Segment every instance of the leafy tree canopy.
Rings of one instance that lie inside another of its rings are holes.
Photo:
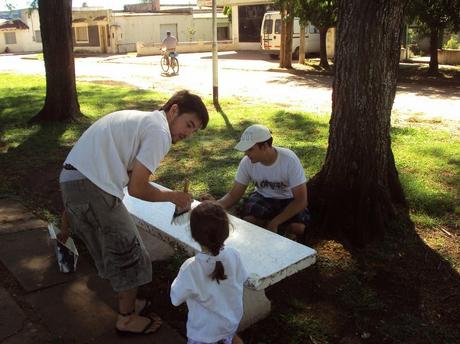
[[[407,11],[408,16],[411,21],[416,21],[418,20],[429,27],[435,27],[439,29],[450,28],[455,31],[460,28],[460,0],[410,0]]]
[[[305,25],[308,21],[317,27],[322,27],[327,28],[335,26],[337,21],[337,6],[338,8],[337,0],[295,0],[295,10],[296,16],[300,17],[300,23]]]

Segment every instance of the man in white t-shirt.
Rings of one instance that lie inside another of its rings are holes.
[[[171,202],[180,208],[189,208],[192,200],[190,194],[184,192],[166,191],[155,188],[149,182],[149,178],[155,171],[173,144],[190,137],[197,131],[206,127],[209,119],[207,110],[200,97],[185,91],[179,91],[158,111],[140,111],[134,110],[118,111],[107,115],[96,121],[83,133],[66,158],[60,177],[60,184],[65,208],[65,212],[72,234],[80,238],[85,244],[94,261],[100,276],[109,280],[114,291],[118,293],[119,314],[116,325],[117,330],[124,333],[142,333],[147,334],[155,332],[161,324],[161,319],[157,316],[146,317],[140,314],[149,307],[147,300],[136,300],[138,287],[151,281],[152,277],[151,260],[132,218],[122,202],[125,186],[131,196],[150,202]]]
[[[276,233],[282,226],[288,236],[302,238],[310,216],[307,206],[307,189],[306,185],[307,179],[299,159],[290,149],[272,146],[273,138],[268,128],[262,125],[252,125],[244,131],[239,142],[234,148],[245,153],[245,157],[240,162],[232,189],[218,201],[227,210],[239,201],[244,194],[250,182],[254,184],[255,190],[244,203],[242,207],[241,215],[244,220],[264,227]]]

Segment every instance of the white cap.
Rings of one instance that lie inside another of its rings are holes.
[[[252,147],[257,143],[264,142],[272,137],[270,130],[266,126],[255,124],[257,125],[252,125],[247,128],[243,133],[241,137],[240,142],[234,148],[238,150],[243,152],[248,150]]]

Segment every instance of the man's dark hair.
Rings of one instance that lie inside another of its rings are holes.
[[[205,129],[208,123],[209,119],[208,111],[201,98],[197,95],[193,94],[186,90],[182,90],[174,94],[160,109],[166,112],[168,112],[172,106],[172,105],[177,104],[179,109],[179,115],[186,113],[192,113],[196,114],[200,121],[202,125],[201,129]]]
[[[260,149],[264,144],[268,144],[269,148],[270,147],[272,146],[273,138],[274,137],[270,137],[268,140],[261,142],[256,143],[259,147]]]

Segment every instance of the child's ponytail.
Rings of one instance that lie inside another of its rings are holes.
[[[220,280],[224,280],[228,278],[227,277],[225,274],[224,267],[221,261],[217,261],[214,270],[210,276],[213,279],[211,280],[216,280],[219,285],[220,281]]]
[[[227,279],[227,277],[225,274],[224,267],[221,261],[216,261],[215,269],[214,270],[211,274],[210,276],[212,280],[216,280],[217,283],[220,284],[220,281],[223,280]],[[213,249],[212,248],[211,253],[215,256],[219,255],[220,247],[217,249]]]

